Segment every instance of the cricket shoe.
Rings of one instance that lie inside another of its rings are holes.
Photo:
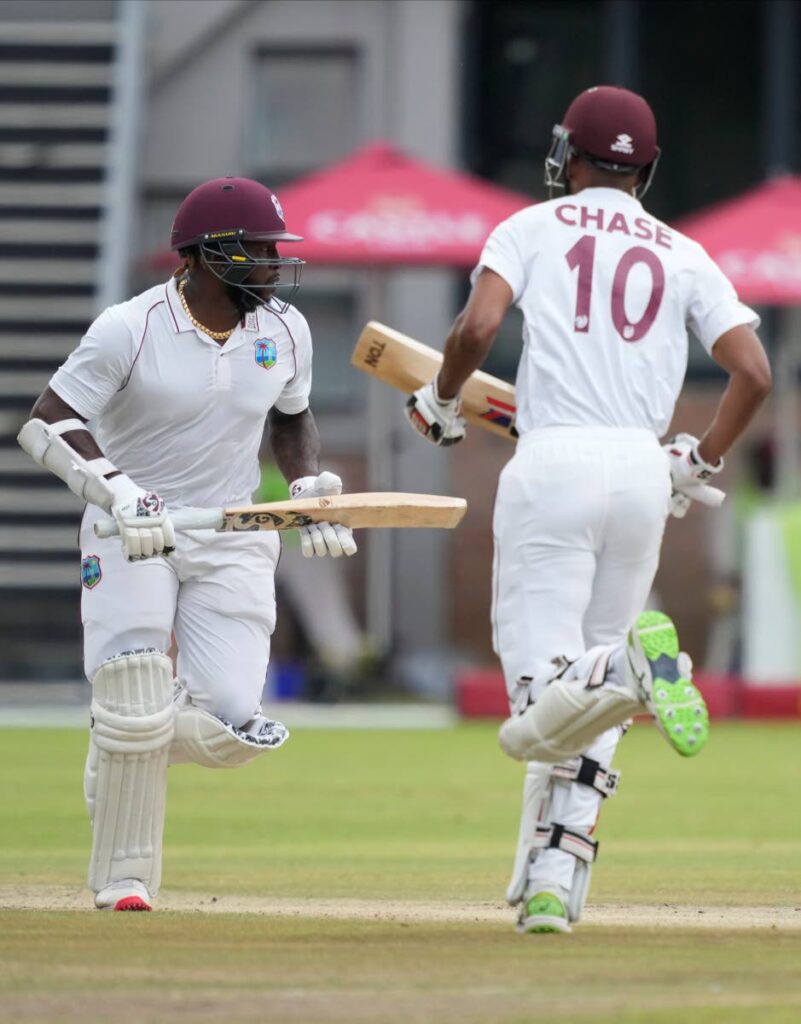
[[[673,748],[681,755],[687,757],[697,755],[706,743],[709,735],[709,716],[703,697],[692,682],[690,657],[679,650],[678,636],[672,620],[665,614],[655,611],[642,612],[628,634],[626,648],[626,672],[631,683],[640,690],[644,701],[659,729]]]
[[[551,892],[539,892],[523,901],[517,926],[517,931],[523,934],[542,933],[570,933],[571,929],[566,908],[561,900]]]
[[[150,895],[142,882],[135,879],[125,879],[110,883],[95,895],[95,906],[101,910],[126,911],[152,911],[152,903]]]

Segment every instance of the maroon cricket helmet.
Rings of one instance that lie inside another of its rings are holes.
[[[199,185],[188,194],[177,211],[172,228],[171,249],[178,250],[202,242],[252,241],[301,242],[303,237],[287,232],[282,206],[277,197],[269,188],[254,180],[236,177],[225,177],[211,180]]]
[[[546,159],[546,185],[564,188],[564,169],[571,152],[579,154],[604,169],[619,173],[630,173],[638,168],[643,170],[642,181],[635,192],[640,198],[649,187],[660,152],[657,142],[656,122],[652,109],[644,98],[629,90],[613,86],[597,86],[584,91],[571,102],[560,124],[554,126],[552,146]]]
[[[570,142],[576,150],[603,161],[633,167],[642,167],[651,163],[658,154],[656,124],[653,112],[644,98],[626,89],[612,86],[599,86],[584,91],[571,103],[561,123],[570,133]]]

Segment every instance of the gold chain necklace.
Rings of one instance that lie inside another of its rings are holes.
[[[206,334],[214,340],[219,341],[226,341],[234,332],[237,325],[226,331],[215,331],[210,329],[198,321],[191,312],[184,294],[187,279],[183,277],[178,286],[179,296],[184,311],[194,327]]]

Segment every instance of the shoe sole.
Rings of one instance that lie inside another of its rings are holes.
[[[151,912],[153,908],[138,896],[129,896],[121,899],[117,901],[113,908],[114,911],[133,912]]]
[[[517,930],[520,934],[534,934],[557,933],[565,934],[571,932],[570,924],[563,918],[546,915],[538,915],[525,918],[518,923]]]
[[[682,674],[679,668],[679,643],[676,630],[671,619],[661,612],[644,612],[638,618],[628,637],[628,655],[630,667],[643,690],[646,705],[651,712],[658,727],[668,742],[682,757],[696,756],[706,744],[709,734],[709,717],[704,699],[689,677]]]

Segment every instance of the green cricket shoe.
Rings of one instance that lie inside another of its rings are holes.
[[[539,892],[526,900],[522,906],[517,926],[518,932],[526,934],[537,933],[567,933],[571,932],[567,911],[561,900],[553,894],[548,892]]]
[[[687,757],[697,755],[707,742],[709,731],[709,716],[703,697],[692,682],[690,661],[688,655],[680,653],[677,632],[671,619],[662,612],[647,611],[640,614],[627,639],[627,667],[658,727],[672,747],[681,755]]]

